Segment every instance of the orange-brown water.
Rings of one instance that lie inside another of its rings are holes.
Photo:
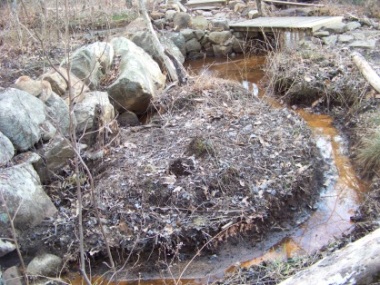
[[[263,246],[264,250],[252,252],[250,259],[240,261],[239,266],[246,267],[259,264],[263,261],[274,260],[284,260],[299,255],[316,251],[344,233],[348,232],[352,226],[350,218],[358,206],[360,195],[365,189],[364,184],[357,178],[344,149],[344,142],[339,133],[333,125],[333,120],[330,116],[313,114],[303,110],[296,111],[308,124],[313,131],[316,143],[324,159],[330,165],[324,176],[324,187],[321,191],[321,197],[316,210],[306,222],[301,223],[299,227],[291,231],[283,238],[269,245],[270,240]],[[250,90],[257,96],[264,96],[259,83],[265,73],[261,69],[265,62],[265,57],[252,57],[247,59],[241,58],[230,60],[220,60],[208,59],[189,62],[186,67],[197,74],[206,74],[215,75],[222,78],[236,80],[242,83],[244,87]],[[173,278],[125,281],[116,283],[124,285],[139,284],[143,285],[178,284],[189,284],[193,285],[204,284],[209,284],[210,277],[195,279],[182,279],[179,283]],[[226,273],[236,270],[236,265],[220,270]],[[270,101],[271,106],[283,108],[277,101]],[[96,284],[115,284],[99,279]],[[82,284],[81,279],[77,279],[73,284]]]

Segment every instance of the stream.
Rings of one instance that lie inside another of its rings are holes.
[[[346,154],[345,141],[334,127],[332,118],[326,115],[318,115],[310,113],[306,110],[297,110],[298,115],[302,117],[312,129],[316,144],[323,158],[328,166],[324,174],[324,182],[319,201],[315,206],[313,214],[307,219],[301,216],[297,222],[298,227],[291,229],[282,229],[274,233],[258,244],[253,244],[243,240],[237,244],[222,245],[218,255],[208,256],[201,256],[189,262],[188,259],[176,262],[172,267],[166,269],[174,277],[170,278],[164,272],[161,279],[157,279],[158,274],[153,272],[151,276],[144,273],[144,278],[114,283],[99,279],[92,281],[98,284],[162,284],[207,284],[222,278],[224,274],[231,272],[240,267],[248,267],[259,264],[263,261],[278,260],[284,261],[294,257],[315,252],[345,234],[350,232],[352,225],[350,219],[359,205],[361,194],[365,189],[365,185],[357,178]],[[265,73],[262,69],[265,63],[265,57],[236,58],[231,60],[219,59],[206,59],[188,62],[186,67],[196,75],[212,75],[226,79],[230,79],[238,81],[256,96],[266,101],[275,108],[285,108],[274,100],[265,98],[263,92],[258,86]],[[82,284],[81,278],[77,277],[71,284]],[[179,283],[176,279],[182,274],[184,269],[187,269]]]

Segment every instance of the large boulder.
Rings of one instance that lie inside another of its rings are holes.
[[[9,220],[8,218],[7,211],[9,211],[10,216],[14,219],[14,223],[17,229],[24,230],[35,226],[42,222],[46,218],[50,217],[55,214],[57,210],[50,199],[43,190],[39,177],[31,164],[20,164],[15,166],[3,169],[0,169],[0,198],[6,202],[0,204],[0,228],[2,231],[8,227]]]
[[[55,133],[55,129],[47,119],[45,106],[42,101],[25,91],[9,88],[0,93],[0,131],[6,136],[7,136],[17,150],[24,151],[30,148],[41,139],[49,140]]]
[[[146,52],[131,41],[123,37],[116,37],[111,42],[115,50],[115,54],[121,56],[120,69],[119,77],[108,88],[109,95],[116,109],[121,112],[128,110],[138,114],[144,113],[148,108],[151,98],[155,96],[156,92],[164,87],[166,78],[162,73],[158,65]]]
[[[157,51],[154,47],[153,42],[153,37],[151,33],[144,31],[139,31],[132,36],[131,39],[136,45],[144,49],[148,54],[152,56],[152,58],[162,66],[163,63],[159,62],[161,61]],[[165,35],[160,35],[160,41],[164,48],[171,52],[173,56],[175,56],[177,60],[181,63],[184,63],[185,59],[181,51],[171,39],[164,36]]]
[[[54,93],[50,97],[45,103],[48,117],[50,121],[62,136],[68,136],[70,129],[70,119],[69,108],[65,101],[61,97]],[[73,126],[75,129],[76,122],[75,118],[76,117],[72,116],[71,120],[73,120]]]
[[[85,48],[87,47],[82,47],[74,52],[70,59],[71,64],[70,65],[70,71],[77,77],[81,80],[85,82],[92,90],[96,89],[99,85],[100,79],[102,75],[101,66],[98,60],[97,55],[90,49]],[[67,62],[65,60],[62,65],[67,69]]]
[[[114,51],[112,46],[110,43],[102,42],[96,42],[83,47],[87,50],[94,54],[99,63],[101,67],[101,71],[102,71],[104,75],[109,69],[112,63],[114,55]]]
[[[12,142],[1,132],[0,133],[0,167],[4,165],[10,161],[14,155],[15,152],[14,149]]]
[[[67,83],[69,75],[70,75],[70,81],[72,96],[74,102],[80,102],[83,98],[83,94],[90,91],[89,87],[82,81],[77,77],[66,69],[67,68],[57,67],[57,70],[53,69],[43,74],[40,78],[49,82],[53,91],[54,92],[64,98],[67,104],[69,104],[69,95]]]

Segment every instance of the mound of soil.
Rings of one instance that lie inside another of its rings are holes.
[[[261,102],[237,83],[213,78],[204,78],[183,87],[175,87],[157,97],[152,104],[162,113],[153,116],[148,124],[121,130],[121,147],[113,148],[103,160],[91,163],[96,185],[96,194],[99,201],[99,208],[111,248],[120,252],[149,252],[156,249],[165,254],[176,254],[182,250],[198,248],[206,244],[210,249],[238,234],[250,234],[253,239],[262,237],[269,230],[275,227],[287,227],[293,224],[292,218],[307,213],[317,198],[322,167],[318,152],[311,137],[311,132],[300,118],[287,109],[274,109]],[[49,192],[55,199],[59,212],[54,228],[34,230],[33,240],[41,240],[40,234],[44,236],[44,242],[54,253],[59,249],[64,253],[75,253],[78,249],[76,219],[77,199],[73,179],[69,177],[57,187],[51,185]],[[84,193],[84,217],[85,249],[91,256],[97,252],[105,253],[104,243],[92,204],[88,182],[83,179]]]

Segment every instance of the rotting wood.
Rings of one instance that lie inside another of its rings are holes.
[[[350,55],[353,61],[360,71],[363,76],[368,82],[376,91],[380,93],[380,77],[376,72],[365,59],[359,52],[354,52]]]

